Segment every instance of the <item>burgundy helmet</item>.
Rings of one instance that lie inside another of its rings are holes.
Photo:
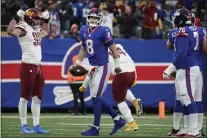
[[[34,28],[36,28],[40,27],[41,22],[40,11],[38,9],[34,8],[29,8],[31,9],[28,9],[25,11],[24,20],[27,24]]]

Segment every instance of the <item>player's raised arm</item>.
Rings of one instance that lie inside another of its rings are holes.
[[[49,22],[50,18],[49,13],[50,12],[46,11],[42,13],[41,18],[43,22],[42,31],[43,34],[47,35],[49,33],[50,29]]]
[[[17,25],[17,23],[19,19],[19,18],[23,18],[24,14],[24,11],[20,10],[17,12],[17,16],[13,19],[11,20],[7,29],[8,34],[15,37],[18,37],[22,35],[26,34],[25,28],[23,24],[22,23],[18,23]]]

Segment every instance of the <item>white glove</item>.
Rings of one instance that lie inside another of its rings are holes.
[[[167,67],[169,68],[165,69],[165,71],[163,73],[163,79],[165,79],[165,80],[170,78],[171,73],[176,72],[176,68],[172,63]]]
[[[46,20],[47,20],[51,17],[50,16],[48,11],[44,11],[46,12],[43,12],[41,17]]]
[[[23,18],[25,14],[25,12],[24,11],[20,9],[19,11],[18,9],[17,16],[22,19],[23,19]]]

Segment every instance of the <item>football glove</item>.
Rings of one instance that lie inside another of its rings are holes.
[[[82,85],[80,88],[79,86],[79,91],[81,92],[85,92],[86,91],[86,87],[85,89]]]
[[[166,80],[170,78],[171,73],[176,72],[176,68],[172,63],[167,67],[169,68],[165,69],[165,71],[163,73],[163,79],[164,79]]]

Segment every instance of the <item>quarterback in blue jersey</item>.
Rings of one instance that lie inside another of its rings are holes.
[[[91,128],[88,130],[81,133],[82,135],[91,136],[95,136],[99,135],[100,123],[100,121],[102,110],[107,113],[113,118],[114,122],[114,127],[110,133],[109,134],[111,135],[115,133],[121,128],[125,125],[126,121],[119,116],[102,98],[102,95],[106,88],[107,84],[107,80],[109,79],[111,72],[111,64],[109,64],[108,53],[108,48],[110,49],[113,54],[114,61],[115,65],[115,70],[116,74],[120,73],[121,71],[119,57],[117,50],[117,49],[113,40],[110,28],[102,26],[100,26],[103,17],[101,12],[97,8],[93,8],[88,12],[87,19],[87,25],[82,26],[80,30],[79,40],[81,41],[82,45],[82,46],[79,53],[77,62],[75,63],[80,65],[83,63],[81,63],[85,56],[88,58],[90,64],[89,73],[92,76],[89,82],[90,93],[94,107],[94,122]]]
[[[198,83],[197,85],[197,80],[201,74],[197,59],[197,55],[195,54],[199,47],[199,37],[198,32],[196,27],[192,26],[192,18],[191,14],[187,9],[183,8],[178,10],[177,10],[174,16],[174,23],[177,28],[178,28],[178,32],[176,33],[176,37],[174,42],[174,46],[175,52],[173,61],[163,73],[163,78],[165,79],[169,79],[170,75],[174,72],[176,72],[176,79],[178,90],[175,92],[177,92],[181,102],[183,106],[184,111],[188,116],[188,127],[184,128],[181,132],[186,136],[194,136],[194,137],[199,135],[198,124],[198,109],[197,105],[195,101],[195,94],[197,89]],[[177,132],[180,134],[175,134],[174,136],[180,136],[181,133]]]
[[[173,124],[172,131],[166,135],[169,136],[176,134],[179,135],[177,134],[184,135],[182,134],[186,132],[180,132],[179,129],[180,122],[182,115],[183,112],[184,114],[184,127],[186,127],[188,122],[187,120],[188,116],[185,111],[184,113],[183,111],[183,107],[180,101],[180,98],[177,92],[176,93],[176,100],[174,108],[173,119]],[[204,112],[202,103],[203,81],[203,77],[201,76],[199,76],[197,82],[197,90],[195,93],[195,101],[197,105],[198,109],[198,128],[200,135],[201,136],[205,136],[203,132],[202,126],[203,122],[203,112]],[[198,27],[197,30],[199,37],[199,48],[195,52],[197,56],[198,65],[199,65],[201,72],[203,72],[203,64],[202,57],[203,53],[207,55],[207,50],[206,33],[206,29],[201,27]],[[175,28],[171,29],[170,28],[168,35],[167,48],[171,50],[174,49],[174,43],[176,36],[177,33],[179,29]],[[175,80],[175,90],[178,91],[178,87],[177,85],[176,78]],[[194,24],[194,18],[192,18],[192,24]],[[176,53],[175,51],[173,54],[173,58],[176,54]],[[203,73],[199,74],[202,75]]]

